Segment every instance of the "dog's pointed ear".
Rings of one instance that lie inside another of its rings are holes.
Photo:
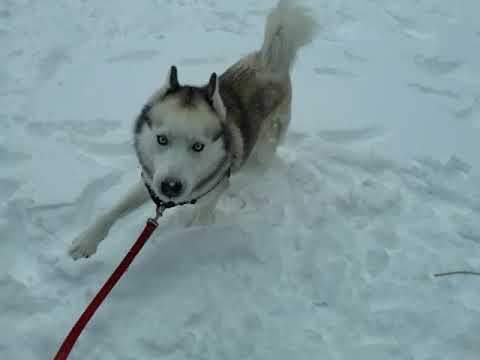
[[[216,89],[218,85],[217,83],[217,79],[218,79],[217,75],[215,72],[211,74],[208,85],[207,86],[207,95],[208,99],[212,100]]]
[[[167,79],[167,84],[169,88],[169,90],[173,90],[173,91],[179,88],[180,86],[178,80],[178,74],[177,67],[173,65],[172,65],[169,72]]]
[[[147,103],[151,105],[162,100],[167,94],[175,92],[181,87],[178,81],[178,74],[176,66],[172,65],[169,70],[163,85],[156,91],[150,97]]]
[[[207,94],[207,98],[211,103],[214,109],[220,116],[222,120],[226,120],[226,109],[220,94],[220,86],[219,79],[216,73],[212,73],[210,77],[209,82],[206,88]]]
[[[171,93],[177,91],[180,87],[180,85],[178,81],[178,74],[177,67],[173,65],[172,65],[170,69],[169,70],[163,85],[160,89],[154,96],[155,99],[160,99],[164,97],[167,93]]]

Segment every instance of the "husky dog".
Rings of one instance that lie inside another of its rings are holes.
[[[312,40],[316,23],[304,8],[294,5],[288,0],[281,0],[267,17],[263,44],[260,50],[250,53],[231,66],[219,77],[213,72],[208,83],[200,87],[180,84],[176,66],[171,67],[163,86],[152,95],[135,121],[134,130],[134,141],[136,153],[142,170],[142,179],[111,209],[98,217],[96,221],[73,242],[69,250],[70,256],[75,259],[89,256],[95,253],[98,245],[104,239],[115,222],[152,198],[157,204],[164,204],[168,207],[195,202],[193,222],[205,223],[209,219],[218,199],[228,186],[230,174],[235,175],[248,160],[260,165],[267,165],[273,157],[277,146],[283,139],[290,121],[291,107],[291,82],[289,73],[298,50]]]

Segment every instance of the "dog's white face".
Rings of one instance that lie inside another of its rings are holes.
[[[169,74],[166,85],[161,89],[150,99],[149,103],[137,120],[135,131],[135,146],[138,158],[148,182],[158,197],[164,201],[183,202],[193,200],[197,194],[210,185],[212,178],[226,162],[228,153],[223,124],[225,112],[218,90],[218,83],[215,76],[206,87],[201,88],[185,86],[179,86],[176,77],[176,69],[172,68],[175,74]]]

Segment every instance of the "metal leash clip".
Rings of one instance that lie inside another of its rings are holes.
[[[149,218],[148,220],[152,222],[156,225],[158,225],[158,220],[162,217],[165,210],[166,210],[166,206],[162,205],[156,207],[156,213],[154,218]]]

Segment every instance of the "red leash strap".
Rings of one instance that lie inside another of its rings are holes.
[[[76,341],[84,328],[90,319],[121,277],[126,271],[136,256],[140,251],[153,232],[157,228],[158,224],[156,220],[149,218],[144,229],[129,251],[90,303],[67,335],[53,360],[63,360],[67,359]],[[157,218],[162,214],[157,212]]]

